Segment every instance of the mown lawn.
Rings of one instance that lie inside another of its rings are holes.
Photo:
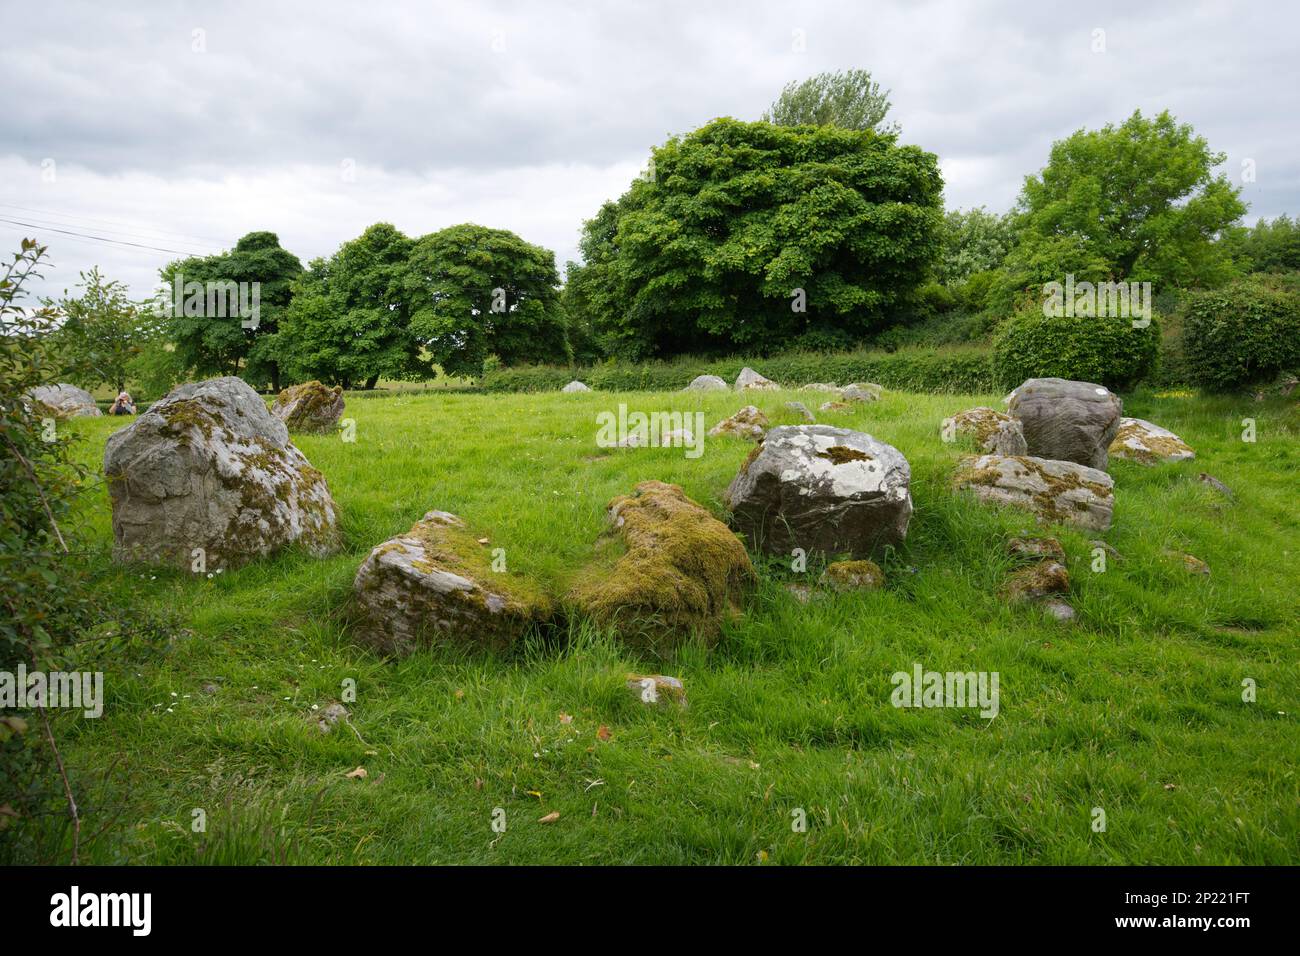
[[[1197,462],[1151,468],[1115,461],[1115,526],[1104,537],[1122,557],[1094,573],[1091,534],[1054,529],[1067,548],[1077,622],[1059,625],[1034,607],[1008,606],[995,593],[1010,567],[1003,541],[1033,528],[1022,512],[992,510],[948,489],[959,449],[939,441],[942,416],[1001,397],[898,394],[820,420],[860,429],[898,447],[912,463],[915,512],[906,549],[888,560],[885,591],[798,603],[784,587],[799,575],[768,561],[752,609],[711,652],[692,646],[664,664],[638,660],[609,638],[577,628],[561,643],[534,641],[507,659],[432,651],[389,663],[354,645],[340,622],[354,573],[367,550],[434,508],[457,512],[506,551],[509,565],[561,590],[591,555],[607,500],[647,478],[673,482],[720,515],[720,495],[752,446],[736,439],[709,440],[695,461],[676,449],[597,449],[595,414],[609,409],[704,411],[708,427],[743,404],[733,393],[732,394],[432,395],[349,400],[357,441],[302,436],[297,443],[327,477],[342,512],[347,550],[325,561],[287,554],[211,578],[111,566],[108,498],[101,485],[88,494],[91,545],[103,551],[101,588],[124,602],[129,592],[175,625],[166,648],[122,662],[105,660],[107,706],[101,720],[59,719],[72,775],[90,789],[83,803],[117,819],[82,855],[93,862],[527,863],[1294,863],[1300,860],[1300,650],[1297,488],[1300,471],[1300,416],[1295,402],[1144,395],[1128,398],[1125,411],[1173,429],[1198,450]],[[924,668],[1000,673],[1000,714],[991,722],[968,710],[893,709],[890,674]],[[627,671],[667,672],[684,680],[691,705],[683,712],[646,708],[623,688]],[[336,699],[348,677],[358,684],[350,723],[322,736],[310,716]],[[105,438],[121,421],[77,421],[82,454],[99,469]],[[782,392],[749,396],[776,423],[796,422],[783,403],[798,398],[815,409],[823,395]],[[1213,569],[1209,578],[1188,573],[1168,549],[1196,554]],[[1231,502],[1196,478],[1206,470],[1235,490]],[[1242,441],[1242,418],[1255,418],[1257,441]],[[206,812],[207,833],[192,833],[193,810]],[[1257,682],[1257,702],[1242,701],[1244,678]],[[505,833],[492,829],[495,809],[505,810]],[[1106,813],[1105,832],[1092,829],[1096,807]]]

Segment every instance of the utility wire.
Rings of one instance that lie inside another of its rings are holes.
[[[131,222],[125,220],[84,216],[53,210],[27,206],[0,201],[0,207],[35,213],[47,218],[65,219],[74,220],[74,226],[84,226],[89,223],[113,225],[130,227],[137,232],[132,233],[121,230],[99,230],[109,232],[117,232],[141,238],[149,238],[169,240],[174,239],[184,240],[185,244],[192,245],[214,244],[220,247],[230,247],[234,243],[212,237],[186,234],[168,230],[162,230],[150,227],[142,228]]]
[[[117,245],[191,257],[199,254],[194,252],[150,245],[92,235],[1,217],[0,221],[20,226],[59,233],[66,235]]]

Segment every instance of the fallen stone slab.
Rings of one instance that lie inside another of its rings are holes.
[[[1113,480],[1105,472],[1067,461],[1041,459],[1030,456],[1008,456],[986,455],[964,459],[959,464],[953,479],[955,487],[974,491],[981,501],[1024,508],[1034,513],[1040,520],[1051,523],[1065,523],[1097,531],[1105,531],[1111,526],[1113,507]]]
[[[1192,460],[1196,457],[1193,449],[1174,433],[1145,420],[1125,417],[1120,419],[1119,429],[1108,449],[1109,456],[1133,461],[1146,465]]]

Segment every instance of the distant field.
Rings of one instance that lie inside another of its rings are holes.
[[[887,393],[882,401],[818,418],[867,432],[898,447],[912,463],[915,510],[906,549],[886,562],[887,589],[799,604],[783,586],[800,578],[778,563],[761,562],[763,583],[747,616],[710,652],[691,647],[666,664],[637,660],[608,637],[577,629],[559,647],[534,643],[507,659],[432,651],[390,664],[355,646],[338,622],[355,570],[368,550],[434,508],[456,512],[506,550],[509,564],[560,591],[591,554],[607,500],[648,478],[674,482],[719,516],[721,494],[752,446],[736,439],[710,439],[694,461],[677,449],[597,449],[595,414],[618,409],[704,411],[706,428],[744,404],[735,394],[414,395],[350,402],[357,443],[307,435],[295,441],[326,476],[341,510],[347,550],[325,561],[288,554],[213,578],[109,565],[109,503],[101,486],[87,496],[92,544],[104,553],[101,586],[126,601],[131,591],[180,626],[170,647],[123,667],[106,660],[107,706],[102,720],[65,720],[61,730],[75,779],[95,780],[116,760],[116,773],[82,802],[116,809],[117,822],[82,853],[92,862],[481,863],[1296,863],[1300,858],[1300,558],[1300,419],[1295,402],[1136,396],[1125,411],[1173,429],[1197,449],[1197,462],[1151,468],[1115,461],[1115,526],[1104,537],[1123,558],[1094,574],[1089,534],[1054,528],[1067,550],[1077,622],[1062,626],[1032,607],[1008,607],[995,593],[1010,567],[1002,543],[1033,526],[1022,512],[992,510],[948,490],[959,449],[938,439],[944,415],[1001,397]],[[970,711],[893,709],[889,675],[919,663],[927,669],[1000,672],[1001,711],[991,722]],[[682,678],[691,704],[684,713],[645,709],[623,687],[626,672],[653,670]],[[344,678],[358,681],[351,723],[323,736],[309,717],[337,698]],[[83,457],[99,469],[105,439],[121,420],[77,420]],[[747,395],[777,424],[797,421],[783,402],[821,398],[814,392]],[[1190,574],[1164,551],[1190,552],[1210,564],[1210,578]],[[1235,490],[1230,503],[1196,478],[1206,470]],[[1241,441],[1242,418],[1256,419],[1257,442]],[[1258,702],[1242,702],[1242,679],[1257,681]],[[190,830],[195,808],[207,814],[206,835]],[[1105,810],[1106,832],[1093,832],[1093,808]],[[505,810],[506,832],[491,828],[495,809]]]

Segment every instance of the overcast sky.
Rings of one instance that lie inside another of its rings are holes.
[[[0,250],[12,250],[24,234],[49,244],[54,262],[39,292],[58,293],[94,263],[143,297],[156,285],[157,269],[180,252],[216,253],[250,230],[272,230],[304,262],[331,252],[375,221],[390,221],[413,237],[464,221],[505,228],[555,251],[558,265],[574,258],[581,224],[643,169],[651,147],[723,115],[756,120],[786,82],[828,70],[866,67],[889,90],[903,138],[940,156],[948,208],[1009,208],[1025,175],[1042,168],[1052,142],[1076,130],[1168,108],[1228,156],[1223,170],[1243,187],[1249,218],[1300,213],[1299,7],[1293,3],[879,2],[804,3],[746,2],[333,2],[112,3],[42,0],[6,4],[0,30],[0,220],[0,237]],[[1255,182],[1243,182],[1243,161],[1253,161]]]

